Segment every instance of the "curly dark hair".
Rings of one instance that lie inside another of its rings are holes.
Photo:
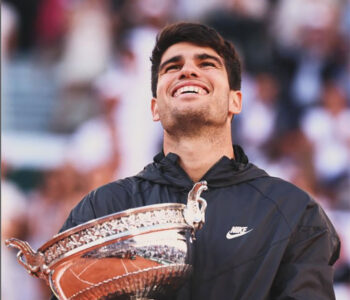
[[[156,94],[158,79],[159,68],[162,56],[169,47],[180,42],[188,42],[198,46],[209,47],[216,51],[221,58],[223,58],[228,75],[229,86],[233,90],[240,90],[241,86],[241,64],[237,53],[232,43],[226,40],[214,29],[205,25],[197,23],[181,22],[166,26],[157,36],[156,43],[152,53],[151,60],[152,64],[151,73],[151,79],[152,93],[153,97],[157,96]]]

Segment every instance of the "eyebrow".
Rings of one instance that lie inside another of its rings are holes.
[[[160,65],[159,70],[160,71],[168,64],[181,61],[183,58],[183,56],[179,55],[177,56],[175,56],[167,60]]]
[[[222,62],[218,57],[210,55],[205,53],[200,53],[202,54],[196,54],[194,57],[197,59],[202,60],[211,59],[215,61],[221,66],[223,66]],[[159,72],[167,65],[171,63],[179,62],[179,61],[183,60],[183,56],[182,55],[179,55],[172,57],[161,64],[159,68]]]
[[[195,55],[195,58],[201,60],[211,59],[215,61],[221,66],[223,65],[221,60],[218,57],[214,56],[204,53],[203,54],[199,54]]]

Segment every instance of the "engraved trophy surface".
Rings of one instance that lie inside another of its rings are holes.
[[[187,205],[176,203],[166,203],[147,206],[127,210],[96,219],[72,228],[55,236],[36,251],[32,249],[28,243],[14,238],[7,240],[6,245],[20,249],[17,255],[18,261],[30,274],[46,281],[58,298],[63,300],[104,299],[162,299],[173,293],[182,286],[192,273],[193,253],[193,240],[195,232],[203,226],[206,206],[206,201],[200,197],[201,192],[207,189],[206,181],[195,183],[188,195]]]

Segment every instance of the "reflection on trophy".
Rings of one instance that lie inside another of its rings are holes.
[[[193,255],[193,242],[195,232],[203,226],[206,206],[206,201],[199,196],[207,187],[207,182],[203,181],[195,184],[188,195],[187,204],[171,203],[158,204],[127,210],[87,222],[63,232],[55,236],[36,251],[31,248],[28,243],[14,238],[7,240],[5,244],[19,249],[17,256],[18,261],[30,274],[46,281],[56,296],[60,299],[80,300],[85,299],[160,299],[172,294],[183,285],[192,273]]]

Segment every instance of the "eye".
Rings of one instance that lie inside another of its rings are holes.
[[[165,68],[164,72],[167,73],[169,71],[175,70],[179,70],[180,69],[180,65],[173,64],[175,65],[171,65]]]
[[[201,62],[200,65],[202,67],[216,67],[215,63],[208,61],[203,61],[205,62]]]

